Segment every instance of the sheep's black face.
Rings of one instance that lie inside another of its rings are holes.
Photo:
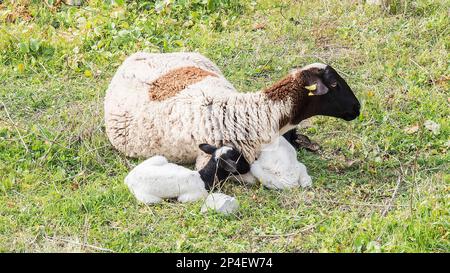
[[[346,82],[331,66],[320,64],[312,64],[304,71],[307,76],[306,87],[304,92],[308,92],[306,109],[307,107],[307,118],[316,115],[322,115],[336,117],[349,121],[358,117],[360,113],[360,104],[353,92]]]
[[[324,115],[332,116],[344,119],[344,120],[349,121],[354,119],[358,117],[360,113],[360,104],[353,92],[344,79],[331,67],[327,66],[323,72],[322,79],[329,89],[328,93],[324,95],[322,99],[325,106],[323,110],[325,114]]]

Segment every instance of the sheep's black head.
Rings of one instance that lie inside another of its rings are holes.
[[[301,93],[301,102],[294,113],[292,123],[296,124],[305,119],[315,115],[322,115],[336,117],[349,121],[358,117],[360,113],[360,104],[353,92],[346,82],[331,66],[319,63],[315,63],[304,67],[294,72],[294,77],[298,77],[300,89],[296,91]]]
[[[235,174],[244,174],[250,171],[250,165],[245,159],[240,152],[233,148],[229,146],[223,146],[219,148],[213,145],[207,144],[200,144],[199,147],[202,151],[208,154],[212,155],[211,160],[213,162],[217,165],[219,170],[224,170],[227,172]]]

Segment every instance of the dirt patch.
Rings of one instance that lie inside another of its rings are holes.
[[[149,96],[152,101],[162,101],[166,99],[174,96],[184,89],[188,86],[199,82],[208,76],[217,77],[217,75],[209,71],[204,70],[200,68],[190,66],[172,70],[167,73],[154,81],[150,83]]]

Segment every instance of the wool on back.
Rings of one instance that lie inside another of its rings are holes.
[[[202,95],[193,97],[188,94],[181,94],[161,104],[157,103],[148,105],[147,115],[141,115],[142,120],[137,120],[145,135],[152,135],[152,141],[148,144],[144,138],[138,138],[143,141],[140,145],[144,150],[148,148],[148,154],[156,148],[172,161],[182,161],[186,153],[196,156],[199,143],[210,143],[217,146],[230,145],[241,151],[249,163],[253,162],[258,155],[261,145],[272,142],[279,134],[279,119],[289,114],[288,107],[280,107],[287,102],[282,101],[269,103],[263,97],[261,93],[249,93],[247,94],[232,94],[225,97],[211,97],[207,95]],[[154,141],[158,139],[169,139],[173,141]]]
[[[155,115],[162,119],[161,123],[167,119],[158,115],[158,109],[149,112],[149,110],[160,102],[151,97],[158,91],[153,88],[159,84],[158,80],[174,70],[187,67],[195,67],[203,71],[205,77],[195,83],[183,86],[185,88],[176,92],[175,96],[181,93],[190,93],[194,98],[197,93],[206,92],[211,95],[218,96],[236,92],[232,84],[227,81],[215,64],[199,53],[177,53],[153,54],[140,52],[129,56],[119,68],[112,80],[106,92],[104,105],[105,109],[105,118],[106,132],[110,141],[116,149],[131,157],[147,157],[164,153],[155,148],[158,144],[166,142],[170,143],[173,139],[168,139],[161,128],[150,128],[158,124],[142,124],[145,119],[144,115]],[[198,150],[196,149],[195,153],[172,157],[170,153],[166,156],[171,160],[186,163],[192,163]],[[153,148],[141,146],[150,143],[154,143]],[[179,150],[180,155],[188,151]],[[146,133],[158,132],[154,135]],[[170,99],[170,95],[164,99]],[[172,80],[176,82],[177,78]]]
[[[166,156],[170,162],[188,164],[193,163],[199,154],[198,143],[210,143],[218,146],[231,145],[241,151],[249,163],[253,162],[258,155],[261,145],[272,142],[283,130],[280,120],[286,120],[289,114],[291,100],[267,100],[265,93],[239,93],[223,76],[219,69],[207,58],[197,53],[182,53],[158,54],[136,53],[128,58],[121,66],[112,80],[105,97],[105,119],[107,135],[115,148],[131,157],[148,157],[159,154]],[[164,82],[171,84],[170,88],[164,88]],[[185,76],[191,74],[191,79]]]

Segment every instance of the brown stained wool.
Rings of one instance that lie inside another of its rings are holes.
[[[299,111],[303,108],[302,106],[306,103],[309,98],[307,95],[308,91],[304,87],[312,83],[315,77],[314,73],[320,72],[314,68],[307,71],[301,71],[298,73],[292,74],[282,79],[271,86],[267,88],[262,91],[270,100],[275,101],[279,101],[289,99],[291,99],[293,103],[289,116],[282,117],[279,122],[280,129],[281,128],[290,123],[300,115]]]
[[[271,100],[276,101],[283,100],[290,97],[297,96],[299,90],[303,90],[306,92],[310,92],[304,88],[306,86],[312,84],[318,79],[320,74],[321,74],[321,70],[316,68],[310,68],[310,69],[296,73],[292,75],[292,74],[282,79],[271,86],[263,90],[263,93]]]
[[[299,81],[299,77],[295,77],[292,75],[290,75],[286,77],[277,82],[271,86],[263,90],[263,92],[270,100],[277,101],[283,100],[288,98],[292,96],[299,87],[300,83]]]
[[[151,83],[150,84],[149,96],[152,101],[162,101],[168,98],[172,97],[176,95],[183,90],[188,86],[199,82],[208,76],[218,77],[216,74],[206,70],[192,66],[188,66],[172,70],[162,76]]]

